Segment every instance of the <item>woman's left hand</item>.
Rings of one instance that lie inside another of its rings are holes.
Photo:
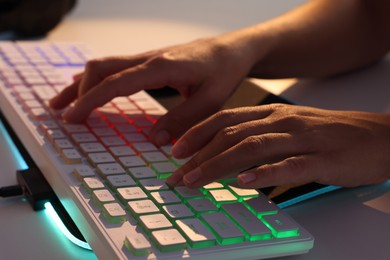
[[[349,187],[383,182],[390,178],[390,115],[362,112],[325,110],[307,107],[277,104],[253,107],[245,107],[221,111],[195,126],[185,133],[176,143],[172,149],[173,155],[178,158],[194,157],[166,180],[170,187],[183,184],[191,188],[197,188],[214,181],[237,176],[238,184],[244,188],[258,188],[270,186],[289,184],[297,185],[312,182]]]

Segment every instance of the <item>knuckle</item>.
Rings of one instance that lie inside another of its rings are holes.
[[[287,170],[290,172],[301,174],[305,172],[306,168],[306,165],[305,160],[301,158],[293,157],[294,158],[290,158],[286,159],[286,162]]]
[[[227,110],[223,110],[219,111],[213,116],[215,120],[227,122],[231,122],[233,119],[237,114],[237,112],[233,109],[225,109]]]
[[[250,154],[256,154],[261,151],[264,150],[267,144],[266,138],[265,138],[262,136],[250,136],[244,139],[243,147],[249,155]]]
[[[224,128],[217,133],[216,138],[219,140],[224,140],[233,136],[237,133],[237,131],[236,127],[232,126],[229,126]]]
[[[97,58],[98,59],[94,59],[90,60],[87,62],[85,67],[87,72],[99,70],[99,69],[101,65],[104,61],[101,57],[101,59]]]

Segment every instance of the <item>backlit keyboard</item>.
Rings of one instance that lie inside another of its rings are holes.
[[[1,110],[17,134],[98,257],[102,259],[128,258],[153,259],[171,259],[192,257],[196,258],[255,259],[305,253],[313,247],[313,237],[277,206],[258,191],[237,188],[234,179],[215,182],[198,189],[179,187],[171,190],[165,183],[165,179],[176,169],[187,161],[173,158],[170,151],[171,146],[157,147],[149,141],[148,134],[153,125],[166,111],[158,102],[142,91],[127,97],[118,97],[92,113],[84,124],[67,124],[61,118],[62,111],[53,111],[47,105],[47,101],[71,82],[71,76],[82,69],[87,60],[92,57],[91,51],[83,44],[40,42],[0,42],[0,98]]]

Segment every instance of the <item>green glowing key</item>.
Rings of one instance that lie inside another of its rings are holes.
[[[264,219],[266,225],[269,226],[272,231],[273,235],[278,238],[283,238],[295,236],[298,236],[299,234],[298,226],[289,218],[285,215],[278,213],[279,214],[267,215],[262,216],[262,219]]]
[[[243,242],[245,239],[245,235],[223,212],[216,212],[214,213],[206,213],[201,216],[205,222],[214,232],[213,233],[217,236],[217,240],[220,244],[225,245],[233,244]]]

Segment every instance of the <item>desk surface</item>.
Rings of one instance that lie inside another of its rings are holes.
[[[102,54],[129,54],[187,41],[201,37],[210,36],[259,22],[277,15],[304,1],[300,0],[288,1],[281,0],[267,1],[248,0],[243,4],[233,0],[217,1],[204,0],[185,2],[178,0],[165,0],[164,4],[147,1],[130,1],[112,0],[108,6],[104,0],[81,0],[75,11],[59,26],[47,36],[48,40],[75,41],[86,42]],[[388,259],[390,255],[389,243],[390,239],[390,183],[386,184],[338,191],[286,209],[297,221],[313,234],[316,240],[314,248],[306,255],[288,257],[284,259]],[[369,69],[338,78],[324,81],[268,80],[255,80],[257,84],[276,93],[281,93],[300,103],[333,109],[359,109],[380,112],[390,112],[390,92],[385,90],[390,84],[390,61],[388,59]],[[28,204],[17,198],[0,200],[0,229],[2,233],[0,243],[0,250],[3,259],[95,259],[94,254],[73,245],[54,229],[44,212],[34,213]],[[4,138],[0,135],[0,158],[2,169],[0,173],[0,186],[16,184],[14,172],[17,164],[7,150]]]

